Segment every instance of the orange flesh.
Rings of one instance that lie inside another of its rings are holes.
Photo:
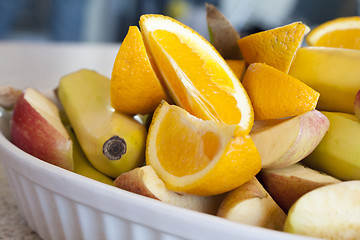
[[[221,143],[219,137],[214,133],[210,131],[201,132],[199,131],[194,131],[194,126],[185,124],[174,124],[174,122],[181,122],[182,120],[180,114],[172,110],[169,111],[162,120],[162,123],[160,124],[158,134],[156,140],[156,148],[158,159],[165,170],[174,175],[179,177],[194,174],[205,168],[213,159],[217,155],[221,148]],[[192,139],[193,144],[187,144],[185,149],[178,146],[178,142],[185,142],[190,139]],[[169,159],[169,157],[178,158],[176,159]],[[179,156],[183,156],[183,158],[179,158]]]
[[[163,99],[168,99],[152,66],[143,41],[142,36],[138,28],[134,26],[130,26],[127,34],[121,46],[115,59],[111,79],[110,93],[111,105],[117,111],[133,115],[138,113],[145,114],[151,113]]]
[[[181,41],[178,36],[165,30],[156,30],[149,34],[150,45],[152,45],[153,53],[158,62],[158,66],[161,66],[164,75],[174,98],[177,103],[190,113],[204,120],[213,120],[230,124],[237,124],[241,118],[241,113],[239,108],[231,106],[237,106],[236,100],[232,94],[235,90],[231,79],[222,67],[213,59],[205,53],[195,52],[194,48]]]
[[[253,63],[248,67],[243,80],[243,84],[248,93],[253,104],[256,120],[262,120],[283,118],[296,116],[311,110],[315,109],[319,98],[319,93],[297,79],[287,74],[268,65],[260,63]]]
[[[334,47],[346,48],[355,49],[360,49],[360,29],[348,29],[346,30],[339,30],[333,31],[323,35],[316,43],[315,46]]]

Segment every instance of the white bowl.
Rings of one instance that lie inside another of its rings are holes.
[[[2,112],[0,119],[0,154],[4,170],[18,206],[29,226],[44,239],[97,239],[170,239],[294,239],[311,239],[309,238],[237,223],[226,220],[218,217],[173,206],[101,183],[60,168],[42,161],[20,150],[8,140],[9,122],[9,115]],[[29,78],[30,68],[22,74],[32,80],[27,82],[27,86],[42,86],[43,78]],[[58,80],[54,78],[53,83],[46,83],[52,86],[56,86]],[[48,61],[42,58],[33,61]],[[15,86],[23,83],[13,82]],[[50,57],[56,59],[56,54]],[[58,58],[55,62],[62,62]],[[114,47],[114,57],[116,52]]]

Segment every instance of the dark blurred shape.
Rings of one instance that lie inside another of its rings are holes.
[[[50,17],[49,15],[50,27],[49,31],[50,33],[50,39],[58,41],[78,41],[82,40],[82,32],[85,8],[86,6],[87,0],[51,0],[50,3]]]
[[[182,10],[177,11],[178,13],[174,15],[172,13],[175,11],[169,11],[169,6],[177,2],[179,7],[182,3],[186,5],[189,12],[193,9],[197,8],[201,8],[205,14],[205,3],[210,3],[216,5],[219,0],[206,0],[208,1],[200,0],[133,0],[135,7],[136,11],[133,12],[132,15],[126,14],[120,15],[120,22],[125,23],[121,25],[121,29],[119,29],[118,34],[116,41],[122,41],[126,34],[128,29],[128,26],[133,25],[138,25],[138,22],[141,15],[146,14],[164,14],[172,17],[179,20],[185,21],[185,24],[188,24],[190,22],[186,22],[186,19],[182,18],[181,13]],[[203,20],[205,24],[205,15],[204,16]],[[191,16],[187,16],[187,18],[191,18]]]
[[[318,25],[325,22],[336,18],[348,16],[353,16],[358,15],[358,2],[355,0],[299,0],[296,5],[292,14],[291,15],[291,19],[294,20],[306,22],[309,25]]]
[[[154,13],[168,15],[193,28],[206,38],[208,38],[208,31],[206,23],[205,3],[214,4],[229,19],[241,36],[284,25],[294,21],[302,21],[312,27],[331,19],[359,14],[359,0],[223,0],[0,0],[0,40],[4,39],[8,40],[67,41],[119,42],[123,40],[130,25],[138,26],[139,17],[143,14]]]
[[[42,40],[65,41],[122,41],[125,36],[130,25],[138,25],[139,17],[143,14],[152,13],[163,14],[167,14],[167,8],[170,3],[176,1],[180,1],[189,5],[188,11],[200,6],[204,12],[206,1],[198,0],[0,0],[0,39],[23,40]],[[219,0],[208,0],[208,2],[215,4]]]
[[[351,16],[355,16],[359,14],[359,3],[360,1],[356,0],[294,0],[294,5],[291,11],[284,13],[287,15],[281,24],[284,25],[297,21],[301,21],[303,22],[312,28],[327,21],[337,18],[342,17]],[[241,31],[241,36],[244,36],[255,33],[277,27],[280,25],[268,25],[265,20],[254,22],[250,21],[245,24],[239,31]],[[239,0],[245,2],[247,0]]]
[[[77,41],[81,40],[82,21],[87,0],[6,0],[0,0],[0,38],[11,39],[17,39],[19,38],[43,40],[49,39],[59,41]]]

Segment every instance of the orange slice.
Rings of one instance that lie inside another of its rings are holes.
[[[245,62],[244,60],[232,59],[226,59],[226,62],[233,71],[237,78],[241,81],[244,73],[245,73],[246,67]]]
[[[127,34],[119,50],[114,63],[111,79],[110,94],[112,107],[117,111],[129,114],[146,114],[154,111],[162,99],[166,99],[166,95],[157,76],[152,67],[139,29],[135,26],[130,26]]]
[[[168,189],[179,192],[205,196],[223,193],[235,188],[248,181],[260,171],[261,166],[261,162],[259,154],[251,138],[247,135],[237,135],[237,126],[219,123],[214,121],[205,121],[195,117],[176,105],[169,105],[164,100],[155,111],[147,138],[146,159],[147,164],[152,166],[155,171],[164,182]]]
[[[341,48],[360,49],[360,16],[355,16],[353,17],[348,17],[338,18],[324,23],[318,26],[311,31],[307,37],[306,40],[309,46],[315,46],[332,47]]]
[[[169,17],[158,15],[143,15],[140,19],[140,25],[143,36],[149,47],[151,53],[163,77],[166,86],[171,96],[176,104],[182,107],[190,113],[204,120],[213,120],[219,122],[238,125],[244,132],[249,132],[253,124],[253,111],[250,100],[245,90],[233,72],[223,59],[210,43],[189,27]]]
[[[256,120],[261,120],[283,118],[296,116],[311,110],[315,109],[320,94],[299,80],[268,65],[261,63],[254,63],[249,66],[243,79],[243,84],[248,93],[253,104]]]
[[[300,22],[293,22],[295,23],[249,35],[238,40],[238,44],[245,60],[248,64],[255,63],[265,63],[286,73],[288,73],[291,64],[298,48],[301,47],[304,37],[310,30],[308,26]]]

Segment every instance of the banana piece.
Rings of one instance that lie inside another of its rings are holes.
[[[290,68],[289,73],[321,94],[318,102],[317,109],[327,111],[353,113],[355,96],[360,88],[360,51],[356,50],[339,48],[315,47],[305,47],[298,50],[295,58]]]
[[[105,175],[94,168],[87,159],[83,151],[82,150],[80,145],[70,126],[65,126],[66,129],[73,143],[73,150],[74,168],[74,172],[83,176],[114,186],[114,180]]]
[[[360,138],[360,123],[354,115],[345,113],[335,112],[322,112],[328,119],[330,123],[329,129],[320,143],[312,153],[301,162],[313,169],[326,173],[341,180],[351,180],[355,179],[360,180],[360,160],[359,162],[360,152],[359,144]]]
[[[111,178],[115,178],[119,175],[143,164],[145,156],[145,145],[147,133],[146,128],[132,117],[114,111],[110,104],[110,80],[104,76],[89,70],[80,70],[63,77],[60,81],[57,91],[57,95],[67,115],[82,148],[89,161],[98,170]]]

